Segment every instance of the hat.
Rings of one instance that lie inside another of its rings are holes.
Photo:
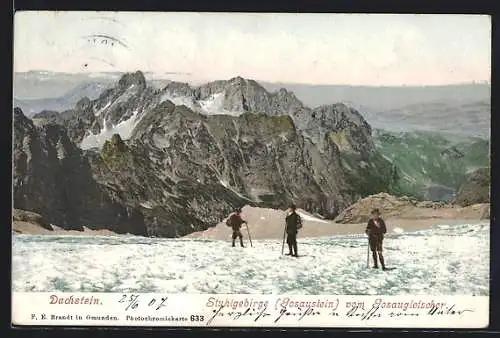
[[[379,214],[380,214],[380,212],[378,208],[374,208],[371,212],[371,214],[376,214],[374,213]]]

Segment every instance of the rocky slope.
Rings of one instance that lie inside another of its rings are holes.
[[[24,116],[20,109],[14,109],[14,143],[13,160],[14,174],[13,178],[14,198],[14,207],[20,209],[36,212],[44,216],[48,222],[66,227],[70,229],[80,229],[83,224],[90,224],[96,228],[114,227],[122,232],[144,233],[144,229],[137,223],[132,224],[125,218],[118,215],[127,215],[127,210],[112,199],[94,179],[91,166],[86,155],[69,138],[64,127],[54,123],[44,123],[40,121],[36,126],[31,120]]]
[[[418,201],[404,197],[397,197],[384,193],[378,193],[361,199],[341,212],[335,219],[335,223],[356,223],[367,222],[373,209],[378,208],[382,214],[382,218],[393,218],[417,220],[420,219],[455,219],[464,220],[471,219],[475,220],[480,219],[488,219],[490,216],[490,203],[476,204],[462,208],[462,207],[442,202]]]
[[[458,189],[464,184],[470,171],[475,168],[488,167],[490,160],[490,141],[476,138],[461,137],[457,135],[449,135],[441,133],[421,132],[391,132],[375,130],[373,134],[376,146],[379,152],[392,162],[397,169],[396,175],[400,176],[398,189],[391,191],[395,195],[407,195],[421,200],[444,201],[450,202],[454,200]]]
[[[91,229],[107,229],[120,233],[173,237],[183,235],[195,230],[199,230],[217,222],[219,214],[228,212],[237,204],[241,203],[241,199],[233,193],[224,190],[219,184],[214,187],[200,184],[190,179],[174,182],[167,179],[161,180],[155,173],[154,163],[144,156],[144,152],[140,145],[126,146],[117,134],[105,143],[101,152],[84,151],[77,147],[67,136],[64,127],[50,121],[38,121],[37,125],[23,115],[17,108],[14,113],[14,204],[15,208],[33,211],[45,216],[47,221],[67,229],[83,229],[83,225]]]
[[[68,230],[61,228],[49,223],[42,215],[32,212],[14,208],[12,218],[12,234],[47,235],[91,235],[89,236],[117,235],[117,233],[107,230],[93,230],[84,226],[83,229],[73,230]]]
[[[269,93],[255,81],[238,78],[210,83],[194,88],[184,84],[172,82],[160,90],[147,87],[143,73],[125,74],[112,89],[105,90],[97,100],[81,99],[73,109],[59,113],[48,111],[35,115],[31,121],[17,108],[14,113],[15,125],[14,165],[15,207],[40,213],[55,224],[70,227],[86,225],[93,229],[106,228],[115,231],[158,236],[179,236],[215,225],[233,208],[244,204],[284,209],[292,201],[305,210],[331,219],[358,198],[380,191],[387,191],[394,183],[393,166],[376,151],[371,136],[371,128],[358,112],[342,104],[312,108],[305,107],[292,93],[285,90]]]
[[[467,206],[480,203],[490,203],[490,197],[491,177],[490,168],[481,168],[474,171],[467,177],[467,181],[461,186],[457,193],[455,203],[462,206]]]
[[[38,226],[44,229],[52,231],[54,229],[51,225],[42,215],[32,212],[19,209],[13,209],[13,212],[12,217],[14,222],[19,222],[30,223]]]

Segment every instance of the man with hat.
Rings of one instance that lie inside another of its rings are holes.
[[[232,236],[232,247],[235,247],[235,241],[238,236],[239,238],[241,247],[244,247],[243,241],[243,237],[241,231],[242,224],[247,224],[247,222],[241,218],[241,209],[237,208],[234,212],[227,220],[226,223],[227,226],[231,227],[233,231]]]
[[[377,253],[380,261],[381,266],[384,271],[386,268],[382,251],[384,235],[385,235],[387,231],[385,222],[380,216],[380,212],[378,208],[374,208],[371,213],[371,217],[369,220],[365,231],[368,236],[369,244],[374,262],[373,268],[378,269]]]
[[[302,228],[302,221],[300,215],[296,211],[296,207],[293,203],[290,208],[290,211],[285,220],[286,224],[285,230],[287,234],[287,243],[289,248],[289,252],[290,253],[286,254],[294,257],[298,257],[298,253],[297,242],[296,237],[299,229]]]

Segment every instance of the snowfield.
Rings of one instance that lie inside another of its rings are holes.
[[[109,128],[104,119],[103,128],[99,134],[93,134],[90,132],[82,141],[79,147],[85,150],[96,147],[97,148],[101,148],[108,139],[109,141],[114,134],[119,134],[123,140],[128,140],[131,136],[134,129],[140,121],[140,119],[144,115],[138,116],[138,111],[134,111],[133,115],[129,119],[121,121],[117,125],[113,125]]]
[[[281,256],[281,240],[254,240],[251,248],[247,239],[245,248],[232,248],[228,241],[184,238],[176,239],[147,238],[132,236],[49,236],[17,235],[13,236],[13,291],[130,292],[274,294],[406,295],[489,295],[489,223],[473,225],[445,225],[422,231],[405,232],[401,229],[393,229],[384,241],[386,264],[395,270],[384,271],[367,268],[367,238],[363,235],[351,235],[298,239],[300,258]]]

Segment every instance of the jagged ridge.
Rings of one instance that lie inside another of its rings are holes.
[[[255,81],[237,78],[226,81],[217,81],[195,88],[172,82],[161,90],[147,88],[143,73],[137,72],[122,77],[114,88],[105,90],[97,100],[81,99],[74,109],[60,113],[53,112],[36,115],[33,120],[40,126],[59,126],[61,133],[66,132],[72,147],[92,150],[74,150],[88,166],[88,172],[100,193],[119,207],[110,213],[128,221],[135,232],[142,232],[149,235],[174,236],[181,235],[217,224],[233,207],[247,204],[281,208],[293,201],[306,210],[332,218],[358,198],[367,194],[388,190],[391,183],[392,165],[375,152],[370,127],[358,112],[342,104],[320,107],[313,109],[306,107],[291,93],[285,90],[269,93]],[[28,209],[46,215],[49,211],[32,204]],[[211,111],[208,103],[216,101],[221,112]],[[81,224],[83,216],[76,212],[71,222]],[[109,227],[124,227],[108,217]],[[80,194],[83,201],[88,198],[84,189]],[[91,227],[98,223],[97,219],[84,225]],[[36,163],[32,163],[33,172],[39,170]],[[29,174],[19,175],[29,182]],[[17,207],[25,209],[22,200]],[[66,175],[63,168],[59,174]],[[189,104],[175,105],[184,102]]]

